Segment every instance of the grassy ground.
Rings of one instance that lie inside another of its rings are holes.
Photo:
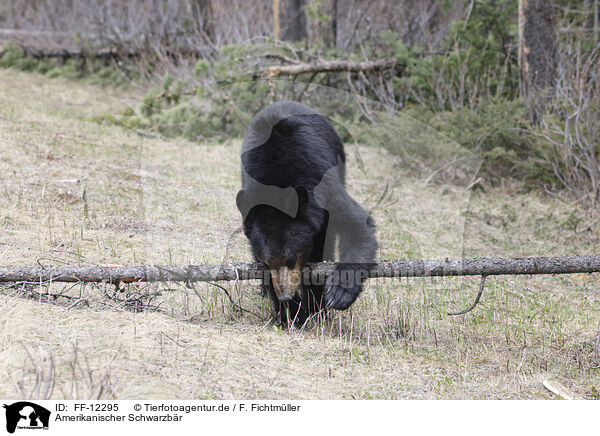
[[[404,398],[474,399],[493,398],[558,398],[543,386],[544,381],[577,398],[600,397],[600,282],[597,274],[548,277],[506,277],[489,279],[482,302],[472,313],[452,318],[445,312],[468,306],[477,290],[478,279],[371,280],[352,310],[335,314],[302,330],[282,330],[271,323],[269,303],[260,297],[256,282],[223,283],[238,305],[253,313],[236,311],[222,290],[206,283],[190,288],[178,284],[130,286],[121,290],[100,286],[0,287],[0,397],[63,398],[321,398],[325,399]],[[94,122],[92,117],[139,104],[136,91],[118,91],[1,69],[0,78],[0,265],[168,264],[209,263],[251,259],[246,242],[238,231],[240,220],[234,200],[239,184],[239,140],[199,144],[144,136],[119,126]],[[441,182],[425,171],[417,178],[381,148],[358,145],[364,173],[352,152],[348,186],[354,197],[371,210],[377,224],[381,259],[499,255],[554,255],[595,253],[600,239],[597,212],[584,211],[577,203],[559,200],[508,182],[501,188],[471,191]],[[383,202],[377,202],[387,184],[389,188]]]

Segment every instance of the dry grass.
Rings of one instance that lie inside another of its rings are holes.
[[[564,386],[578,398],[599,398],[600,283],[596,274],[549,277],[509,277],[489,279],[481,305],[464,317],[449,317],[445,312],[466,306],[476,293],[477,279],[411,280],[372,280],[349,312],[337,313],[302,330],[282,330],[270,323],[270,307],[251,282],[224,284],[238,304],[254,313],[237,312],[221,290],[205,283],[191,290],[182,285],[131,286],[120,291],[100,286],[0,288],[0,397],[67,398],[556,398],[542,386],[543,378]],[[248,245],[236,229],[241,225],[234,201],[239,184],[239,142],[193,144],[185,141],[143,137],[124,128],[88,122],[85,117],[136,104],[136,95],[5,70],[0,72],[0,265],[219,263],[225,259],[249,260]],[[354,164],[349,173],[350,190],[361,203],[373,209],[381,245],[381,259],[456,256],[465,255],[550,255],[594,253],[600,238],[597,214],[540,194],[522,192],[522,185],[477,192],[469,199],[469,191],[405,175],[386,151],[362,145],[359,149],[368,178]],[[374,207],[387,182],[391,193],[378,207]]]

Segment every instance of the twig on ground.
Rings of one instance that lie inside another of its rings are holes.
[[[219,288],[224,291],[231,303],[235,308],[241,311],[246,312],[255,316],[260,319],[262,319],[262,317],[256,313],[252,311],[246,309],[240,306],[236,303],[234,301],[229,292],[222,286],[215,283],[210,282],[206,282],[209,284]]]
[[[468,308],[458,312],[447,312],[449,316],[450,315],[462,315],[467,313],[473,310],[479,302],[481,297],[483,293],[485,281],[487,276],[482,274],[479,291],[473,304]]]

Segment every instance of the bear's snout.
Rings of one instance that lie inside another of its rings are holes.
[[[287,266],[283,266],[277,269],[271,269],[271,275],[273,282],[273,286],[278,299],[281,302],[288,302],[293,300],[299,290],[300,292],[300,267],[299,265],[295,268],[288,268]]]

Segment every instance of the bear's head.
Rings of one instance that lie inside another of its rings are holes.
[[[281,205],[257,198],[256,194],[245,190],[239,191],[236,201],[240,211],[247,211],[243,225],[244,232],[250,243],[255,259],[269,269],[273,287],[279,301],[284,302],[290,301],[301,296],[301,267],[308,260],[312,250],[314,237],[319,231],[319,226],[308,212],[308,194],[305,188],[298,187],[290,191],[294,194],[288,195]],[[288,214],[290,210],[296,211],[292,215]]]

